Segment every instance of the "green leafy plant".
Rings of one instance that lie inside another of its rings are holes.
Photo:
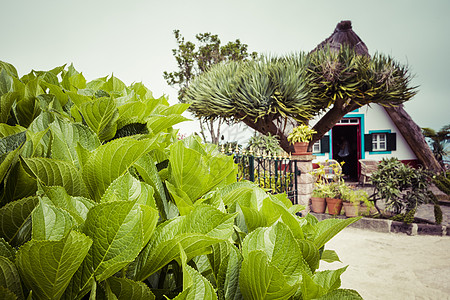
[[[303,124],[293,128],[291,133],[288,135],[287,140],[292,144],[293,144],[297,142],[309,142],[312,138],[315,133],[318,133],[313,129],[311,128],[307,125]]]
[[[383,159],[380,163],[377,171],[372,174],[371,179],[375,187],[375,191],[373,196],[376,200],[381,199],[386,202],[387,209],[391,211],[396,215],[395,219],[403,221],[406,223],[412,223],[418,207],[423,204],[432,201],[429,192],[429,187],[431,180],[430,175],[426,170],[420,169],[415,169],[404,164],[394,157],[389,159]]]
[[[327,197],[328,193],[326,192],[326,188],[324,184],[322,183],[317,182],[314,184],[314,188],[312,192],[312,197],[325,198]]]
[[[0,123],[0,195],[0,294],[3,298],[20,299],[168,299],[312,299],[337,295],[361,298],[356,291],[340,289],[340,276],[345,269],[317,271],[321,259],[338,256],[333,251],[324,251],[325,244],[344,228],[359,219],[332,219],[321,221],[310,215],[300,218],[295,214],[303,208],[292,203],[282,194],[272,195],[250,182],[236,182],[237,168],[232,158],[221,153],[215,145],[201,143],[199,137],[191,136],[177,141],[177,132],[171,126],[181,120],[185,105],[169,106],[164,98],[155,99],[143,85],[137,84],[128,87],[116,78],[102,78],[88,82],[71,66],[66,70],[64,66],[47,72],[35,71],[20,78],[12,65],[1,63],[1,113],[9,123]],[[129,124],[145,124],[123,132],[132,134],[117,138],[117,132]],[[6,106],[8,96],[14,98]]]
[[[433,183],[443,192],[447,195],[450,195],[450,171],[447,171],[440,174],[433,176],[432,179]]]
[[[259,153],[261,155],[265,153],[270,156],[278,156],[285,151],[280,147],[279,142],[276,136],[274,136],[269,133],[268,135],[256,134],[252,136],[248,142],[247,149],[249,151],[251,151],[256,154]]]
[[[360,200],[356,191],[354,188],[344,183],[345,184],[342,184],[338,187],[339,191],[340,198],[345,202],[349,202],[355,204],[355,205],[360,203]]]

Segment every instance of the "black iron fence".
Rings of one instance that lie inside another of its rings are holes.
[[[270,155],[237,150],[231,150],[225,151],[223,148],[222,151],[228,155],[233,155],[235,163],[238,164],[238,181],[247,180],[257,183],[262,188],[272,193],[286,193],[288,197],[294,204],[298,204],[297,185],[297,179],[300,174],[300,171],[297,165],[297,161],[293,160],[287,155],[277,156]]]

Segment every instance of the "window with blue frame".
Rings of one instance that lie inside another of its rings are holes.
[[[369,131],[369,134],[366,134],[364,138],[365,144],[365,151],[369,151],[370,153],[377,154],[387,154],[392,152],[396,150],[396,133],[391,133],[390,130],[379,130],[375,131]]]
[[[328,135],[324,135],[320,140],[313,144],[313,148],[312,150],[315,155],[323,155],[326,153],[330,152],[330,145],[329,147],[330,141],[330,136]]]

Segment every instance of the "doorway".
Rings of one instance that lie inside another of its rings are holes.
[[[358,177],[358,160],[361,156],[360,149],[361,141],[359,132],[360,130],[359,119],[343,119],[332,128],[332,158],[340,162],[344,161],[342,168],[344,176],[349,179],[357,181]],[[347,151],[343,151],[340,154],[340,150],[343,149],[345,144],[347,144]],[[344,152],[349,153],[346,156]]]

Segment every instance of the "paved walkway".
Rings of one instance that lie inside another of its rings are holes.
[[[326,249],[336,250],[341,262],[331,263],[321,262],[320,269],[336,269],[348,266],[347,270],[341,276],[342,288],[356,289],[365,300],[390,299],[402,300],[417,299],[450,299],[450,202],[447,197],[441,196],[441,209],[443,213],[442,227],[444,235],[436,236],[439,231],[438,225],[430,225],[434,230],[420,232],[417,225],[415,235],[410,231],[403,231],[399,221],[395,226],[386,227],[388,220],[380,220],[380,224],[372,224],[370,219],[363,219],[354,224],[355,226],[346,228],[326,244]],[[420,206],[415,216],[434,222],[434,209],[433,205],[428,204]],[[435,194],[440,192],[433,190]]]
[[[341,276],[342,288],[356,289],[365,300],[388,299],[400,300],[405,299],[450,299],[450,236],[441,236],[421,235],[411,236],[404,234],[385,233],[353,228],[346,228],[327,243],[325,247],[336,251],[341,261],[330,264],[325,262],[321,262],[320,268],[324,270],[341,268],[348,265],[347,269]]]

